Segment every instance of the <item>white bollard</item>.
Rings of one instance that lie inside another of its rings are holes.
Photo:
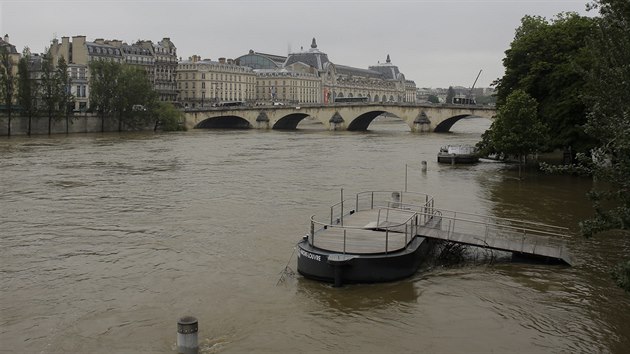
[[[198,354],[198,321],[195,317],[191,316],[184,316],[178,320],[177,329],[177,347],[178,353],[185,354]]]

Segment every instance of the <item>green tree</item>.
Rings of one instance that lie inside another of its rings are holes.
[[[105,123],[106,117],[112,117],[116,111],[115,104],[118,90],[117,87],[121,69],[121,65],[110,61],[93,61],[89,64],[90,76],[89,88],[90,90],[90,110],[97,112],[101,119],[101,131],[104,132],[105,128]]]
[[[13,98],[15,94],[15,78],[13,72],[13,63],[11,59],[8,47],[2,46],[0,49],[0,85],[2,93],[1,97],[4,104],[8,119],[8,136],[11,136],[11,125],[13,105]]]
[[[117,80],[116,95],[116,104],[118,116],[118,130],[122,131],[123,125],[131,129],[140,128],[146,126],[150,119],[150,107],[157,98],[152,86],[144,69],[133,66],[124,65],[119,73],[119,79]]]
[[[430,103],[436,103],[434,104],[440,103],[439,98],[435,95],[429,95],[428,98],[427,98]]]
[[[447,93],[446,99],[446,103],[448,104],[452,104],[453,102],[453,98],[454,98],[456,94],[454,88],[451,86],[449,86]]]
[[[505,157],[511,156],[516,157],[519,163],[519,178],[521,178],[521,167],[527,155],[541,151],[545,146],[545,142],[548,138],[546,126],[538,119],[537,112],[537,102],[525,92],[521,90],[514,90],[507,98],[505,103],[498,109],[496,117],[490,128],[482,136],[482,140],[476,145],[482,154],[490,154],[495,153]]]
[[[178,131],[185,130],[185,127],[181,124],[184,120],[184,116],[182,112],[176,108],[173,104],[165,102],[156,101],[156,104],[152,108],[152,115],[155,120],[154,130],[157,130],[159,128],[164,131]]]
[[[578,157],[582,167],[592,174],[596,180],[604,183],[596,183],[589,196],[593,203],[595,211],[594,217],[581,223],[582,232],[588,236],[607,230],[620,230],[630,237],[630,53],[630,3],[626,0],[599,0],[590,5],[600,11],[600,17],[596,19],[596,27],[589,47],[594,63],[593,68],[587,77],[588,83],[588,93],[585,97],[589,107],[588,121],[585,127],[586,132],[598,141],[593,157],[589,157],[585,154]],[[618,266],[614,272],[614,277],[619,285],[630,293],[630,259]]]
[[[495,82],[497,89],[497,106],[503,105],[512,92],[519,89],[525,91],[538,102],[538,116],[550,129],[551,141],[550,148],[560,148],[571,146],[574,151],[588,151],[593,143],[584,132],[583,126],[586,121],[586,106],[583,100],[584,89],[586,82],[585,74],[590,68],[591,58],[588,54],[587,45],[588,39],[594,28],[594,22],[592,18],[580,16],[574,13],[564,13],[549,21],[542,17],[534,16],[525,16],[516,32],[515,37],[505,55],[503,62],[505,69],[505,75]]]
[[[31,66],[31,55],[29,50],[26,47],[23,52],[23,55],[18,64],[18,82],[17,103],[22,107],[22,113],[28,117],[28,122],[27,133],[30,137],[32,129],[32,122],[33,116],[35,116],[37,112],[37,107],[38,85]]]
[[[74,97],[71,92],[71,83],[70,76],[68,72],[68,66],[64,58],[65,57],[60,57],[57,63],[56,71],[58,96],[59,101],[58,103],[60,112],[65,116],[66,130],[66,135],[69,131],[70,115],[72,112],[74,104]]]
[[[48,134],[51,135],[52,125],[53,121],[58,119],[61,111],[59,106],[60,98],[60,88],[59,78],[54,67],[52,57],[49,52],[42,57],[41,86],[41,90],[43,106],[43,109],[46,113],[48,120]]]

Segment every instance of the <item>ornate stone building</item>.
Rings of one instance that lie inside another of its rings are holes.
[[[195,55],[188,60],[179,62],[177,72],[177,86],[179,93],[178,99],[185,107],[194,108],[220,102],[235,101],[254,102],[256,95],[256,76],[251,68],[236,65],[232,59],[219,58],[217,62],[209,59],[202,59]]]
[[[414,82],[405,78],[396,65],[392,64],[388,55],[385,63],[375,65],[365,69],[331,63],[327,54],[319,50],[315,39],[313,39],[310,49],[292,53],[285,57],[255,52],[250,49],[249,53],[236,59],[239,65],[250,67],[255,71],[259,80],[256,99],[264,101],[270,99],[269,92],[276,90],[275,100],[285,100],[292,103],[333,103],[337,98],[352,97],[360,97],[369,102],[416,102],[416,87]],[[309,77],[309,81],[305,83],[297,80],[287,81],[280,79],[284,77],[290,77],[291,73],[302,74]],[[316,94],[310,93],[311,88],[318,90]],[[282,96],[280,90],[287,94]],[[305,91],[305,95],[297,94]]]
[[[165,38],[156,45],[149,41],[140,41],[134,45],[129,45],[119,40],[112,40],[96,39],[92,42],[86,41],[86,36],[73,36],[71,41],[69,37],[62,37],[60,43],[56,38],[52,43],[50,50],[55,66],[60,57],[63,57],[68,64],[71,80],[71,91],[75,98],[75,110],[85,110],[89,105],[89,63],[98,60],[105,60],[137,66],[144,68],[161,100],[173,102],[177,96],[175,79],[177,64],[176,49],[170,39]]]
[[[178,96],[176,79],[178,63],[177,54],[177,50],[171,39],[166,37],[156,44],[150,41],[140,41],[133,45],[149,50],[153,57],[154,63],[154,70],[150,77],[153,83],[155,89],[159,96],[160,100],[170,102],[176,101]]]
[[[21,56],[20,52],[18,52],[15,46],[10,43],[9,35],[5,34],[4,38],[0,38],[0,47],[4,49],[8,55],[8,57],[11,62],[11,66],[13,77],[17,77],[18,68],[17,68],[19,60],[20,60]]]

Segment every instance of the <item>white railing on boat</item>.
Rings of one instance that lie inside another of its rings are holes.
[[[534,222],[469,213],[435,208],[433,197],[420,193],[396,191],[369,191],[356,194],[354,199],[336,203],[330,207],[330,219],[325,221],[317,220],[314,214],[311,218],[309,243],[317,248],[316,235],[321,230],[336,228],[343,229],[343,252],[347,253],[348,237],[358,236],[368,230],[384,232],[384,248],[379,251],[387,253],[407,247],[417,234],[420,227],[423,232],[433,232],[431,237],[498,249],[517,251],[531,250],[533,254],[552,253],[551,257],[564,258],[569,256],[563,238],[568,235],[568,229]],[[358,212],[377,209],[376,220],[371,220],[370,225],[344,225],[344,218]],[[395,233],[400,237],[404,233],[404,245],[393,248],[390,247],[390,233]],[[505,242],[507,246],[495,245],[499,242]],[[401,198],[392,200],[392,193]]]
[[[346,200],[333,204],[330,208],[330,219],[325,222],[316,220],[315,215],[311,216],[311,223],[309,243],[316,248],[315,235],[318,231],[335,228],[343,228],[343,252],[346,253],[347,238],[348,234],[363,232],[370,229],[384,231],[385,247],[381,252],[387,253],[392,251],[389,246],[390,232],[404,233],[404,247],[396,247],[396,250],[406,247],[416,234],[418,226],[427,224],[435,213],[433,196],[421,193],[397,191],[368,191],[357,193],[352,200]],[[352,226],[344,224],[344,218],[357,212],[378,209],[377,219],[373,227],[368,228],[364,225],[358,225]],[[390,222],[390,211],[407,213],[408,217],[401,222]],[[348,206],[355,208],[348,210]]]

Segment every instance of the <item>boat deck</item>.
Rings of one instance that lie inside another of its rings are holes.
[[[344,253],[369,254],[389,252],[399,250],[404,248],[409,240],[409,234],[405,240],[404,228],[398,227],[390,229],[389,232],[380,230],[376,230],[379,210],[374,209],[370,210],[362,211],[344,217],[342,227],[341,223],[329,226],[325,229],[320,230],[315,236],[314,240],[314,245],[319,248],[334,252]],[[401,224],[413,215],[413,212],[390,212],[388,221],[380,222],[379,227],[386,227],[395,224]],[[344,248],[344,231],[346,236],[345,249]]]

